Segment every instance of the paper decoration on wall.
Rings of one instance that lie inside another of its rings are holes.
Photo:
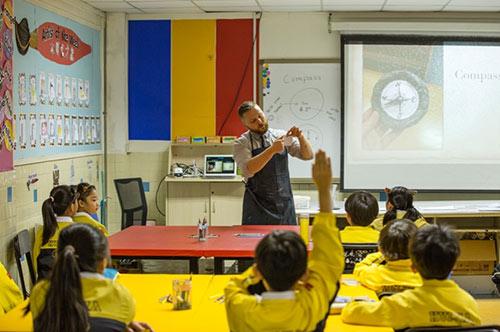
[[[52,174],[53,176],[53,185],[54,187],[59,185],[60,172],[58,167],[55,163],[54,165]]]
[[[89,117],[85,117],[85,144],[90,144],[91,140],[91,128],[90,121]]]
[[[23,18],[19,23],[15,24],[16,42],[18,50],[21,55],[25,55],[30,47],[36,49],[46,58],[51,61],[64,65],[70,65],[82,58],[91,53],[91,46],[82,41],[78,35],[72,30],[68,28],[52,22],[46,22],[42,24],[32,32],[30,33],[27,19]]]
[[[24,105],[27,103],[26,88],[26,74],[24,73],[19,73],[18,80],[18,87],[19,101],[19,105]]]
[[[82,79],[78,79],[78,102],[79,106],[83,106],[84,101],[85,97],[85,93],[83,80]]]
[[[29,91],[30,101],[30,105],[35,105],[37,104],[37,100],[36,81],[36,75],[32,74],[31,73],[29,80]]]
[[[63,122],[62,115],[57,115],[56,125],[57,139],[57,145],[61,145],[63,144],[64,136]]]
[[[4,96],[2,98],[0,102],[0,122],[1,124],[1,119],[4,117],[9,120],[12,120],[13,116],[12,102],[12,91],[10,90],[5,90]]]
[[[100,143],[101,141],[101,124],[100,117],[97,117],[96,120],[96,143]]]
[[[270,74],[269,64],[263,64],[262,69],[262,95],[265,96],[269,94],[270,92],[271,85]]]
[[[63,84],[61,75],[56,75],[56,91],[57,105],[62,105],[63,97]]]
[[[49,142],[52,147],[54,145],[57,138],[57,135],[56,126],[54,114],[49,114],[48,117],[48,128]]]
[[[1,69],[0,78],[0,90],[4,88],[4,87],[8,90],[12,90],[12,60],[7,60]]]
[[[78,143],[78,139],[79,135],[78,130],[78,120],[77,116],[72,116],[72,145],[77,145]]]
[[[41,147],[45,147],[47,145],[49,137],[48,122],[45,114],[41,114],[39,115],[40,123],[40,145]]]
[[[14,147],[13,128],[12,124],[12,120],[5,119],[2,121],[0,121],[0,147],[5,144],[5,147],[8,152],[12,151]]]
[[[32,148],[36,147],[37,137],[37,133],[36,129],[37,125],[36,120],[36,114],[32,113],[31,113],[29,117],[29,133],[30,145]]]
[[[32,185],[39,181],[38,177],[36,173],[33,173],[29,175],[27,181],[27,188],[29,192],[30,190],[31,185]]]
[[[97,136],[96,119],[94,117],[91,117],[91,128],[92,136],[91,143],[95,144],[97,140]]]
[[[68,77],[64,77],[64,104],[67,106],[69,106],[72,98],[71,97],[71,91],[70,78]]]
[[[2,35],[2,43],[3,53],[6,59],[12,59],[13,49],[12,34],[12,30],[8,29],[4,29]]]
[[[75,108],[78,104],[78,100],[77,85],[77,79],[75,78],[71,78],[71,90],[72,104]]]
[[[64,145],[70,145],[71,143],[71,129],[70,116],[68,115],[64,115]]]
[[[85,80],[84,85],[84,92],[85,96],[84,101],[85,107],[87,107],[88,108],[90,104],[90,85],[88,80]]]
[[[18,139],[17,135],[15,135],[18,131],[19,125],[18,121],[18,117],[15,113],[13,116],[12,126],[13,124],[12,136],[14,137],[13,144],[13,150],[17,150],[18,144]]]
[[[80,145],[84,143],[84,118],[81,116],[78,117],[79,123],[79,129],[78,142]]]
[[[56,97],[56,88],[54,74],[50,73],[48,75],[48,82],[49,100],[49,104],[53,105],[55,101]]]
[[[39,99],[41,104],[45,104],[47,101],[47,84],[46,79],[45,72],[40,72],[39,75]]]
[[[25,149],[27,145],[26,142],[26,120],[27,122],[26,114],[22,113],[20,114],[19,115],[19,127],[18,125],[19,130],[18,135],[18,141],[21,149]]]

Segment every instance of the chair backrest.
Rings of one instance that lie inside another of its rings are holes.
[[[111,319],[105,318],[94,317],[90,317],[89,319],[90,325],[90,331],[88,332],[121,332],[125,330],[126,328],[126,324],[122,322]]]
[[[345,261],[344,274],[352,273],[354,268],[355,264],[363,260],[368,254],[373,253],[378,251],[378,243],[343,243]]]
[[[26,283],[23,272],[22,262],[25,258],[29,269],[31,285],[35,284],[36,280],[31,251],[31,242],[28,230],[25,229],[20,232],[14,237],[14,248],[16,263],[18,270],[22,288],[24,298],[26,299],[29,295],[26,285]]]
[[[500,332],[500,325],[486,325],[484,326],[462,327],[438,327],[416,328],[410,328],[403,331],[408,332],[428,332],[432,331],[445,332],[464,332],[468,331],[483,332]]]
[[[121,230],[133,225],[146,225],[147,213],[147,205],[142,180],[141,178],[126,178],[122,179],[113,179],[118,196],[122,212],[122,221]]]

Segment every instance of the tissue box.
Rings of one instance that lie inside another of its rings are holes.
[[[310,209],[310,205],[311,197],[307,196],[294,195],[294,199],[295,209],[307,210]]]
[[[219,136],[207,136],[206,139],[206,143],[208,144],[212,144],[221,143],[221,137]]]

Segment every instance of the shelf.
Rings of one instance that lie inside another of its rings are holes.
[[[196,144],[192,144],[176,143],[172,143],[171,146],[174,147],[233,147],[234,145],[234,143],[212,143]]]
[[[212,178],[212,179],[196,177],[168,177],[164,179],[165,182],[178,183],[212,183],[216,182],[231,183],[243,183],[243,177],[239,176],[232,178]]]

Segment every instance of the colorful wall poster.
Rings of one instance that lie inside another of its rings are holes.
[[[100,117],[101,107],[101,94],[100,31],[62,16],[23,0],[15,0],[13,17],[17,20],[14,26],[16,36],[11,47],[14,60],[13,76],[19,81],[14,86],[14,114],[24,114],[27,131],[26,148],[17,149],[14,154],[14,162],[21,164],[42,156],[46,158],[57,159],[72,154],[91,152],[101,153],[100,138],[93,140],[91,118]],[[34,147],[31,143],[29,127],[32,113],[36,118],[36,140]],[[89,122],[87,130],[85,120]]]

